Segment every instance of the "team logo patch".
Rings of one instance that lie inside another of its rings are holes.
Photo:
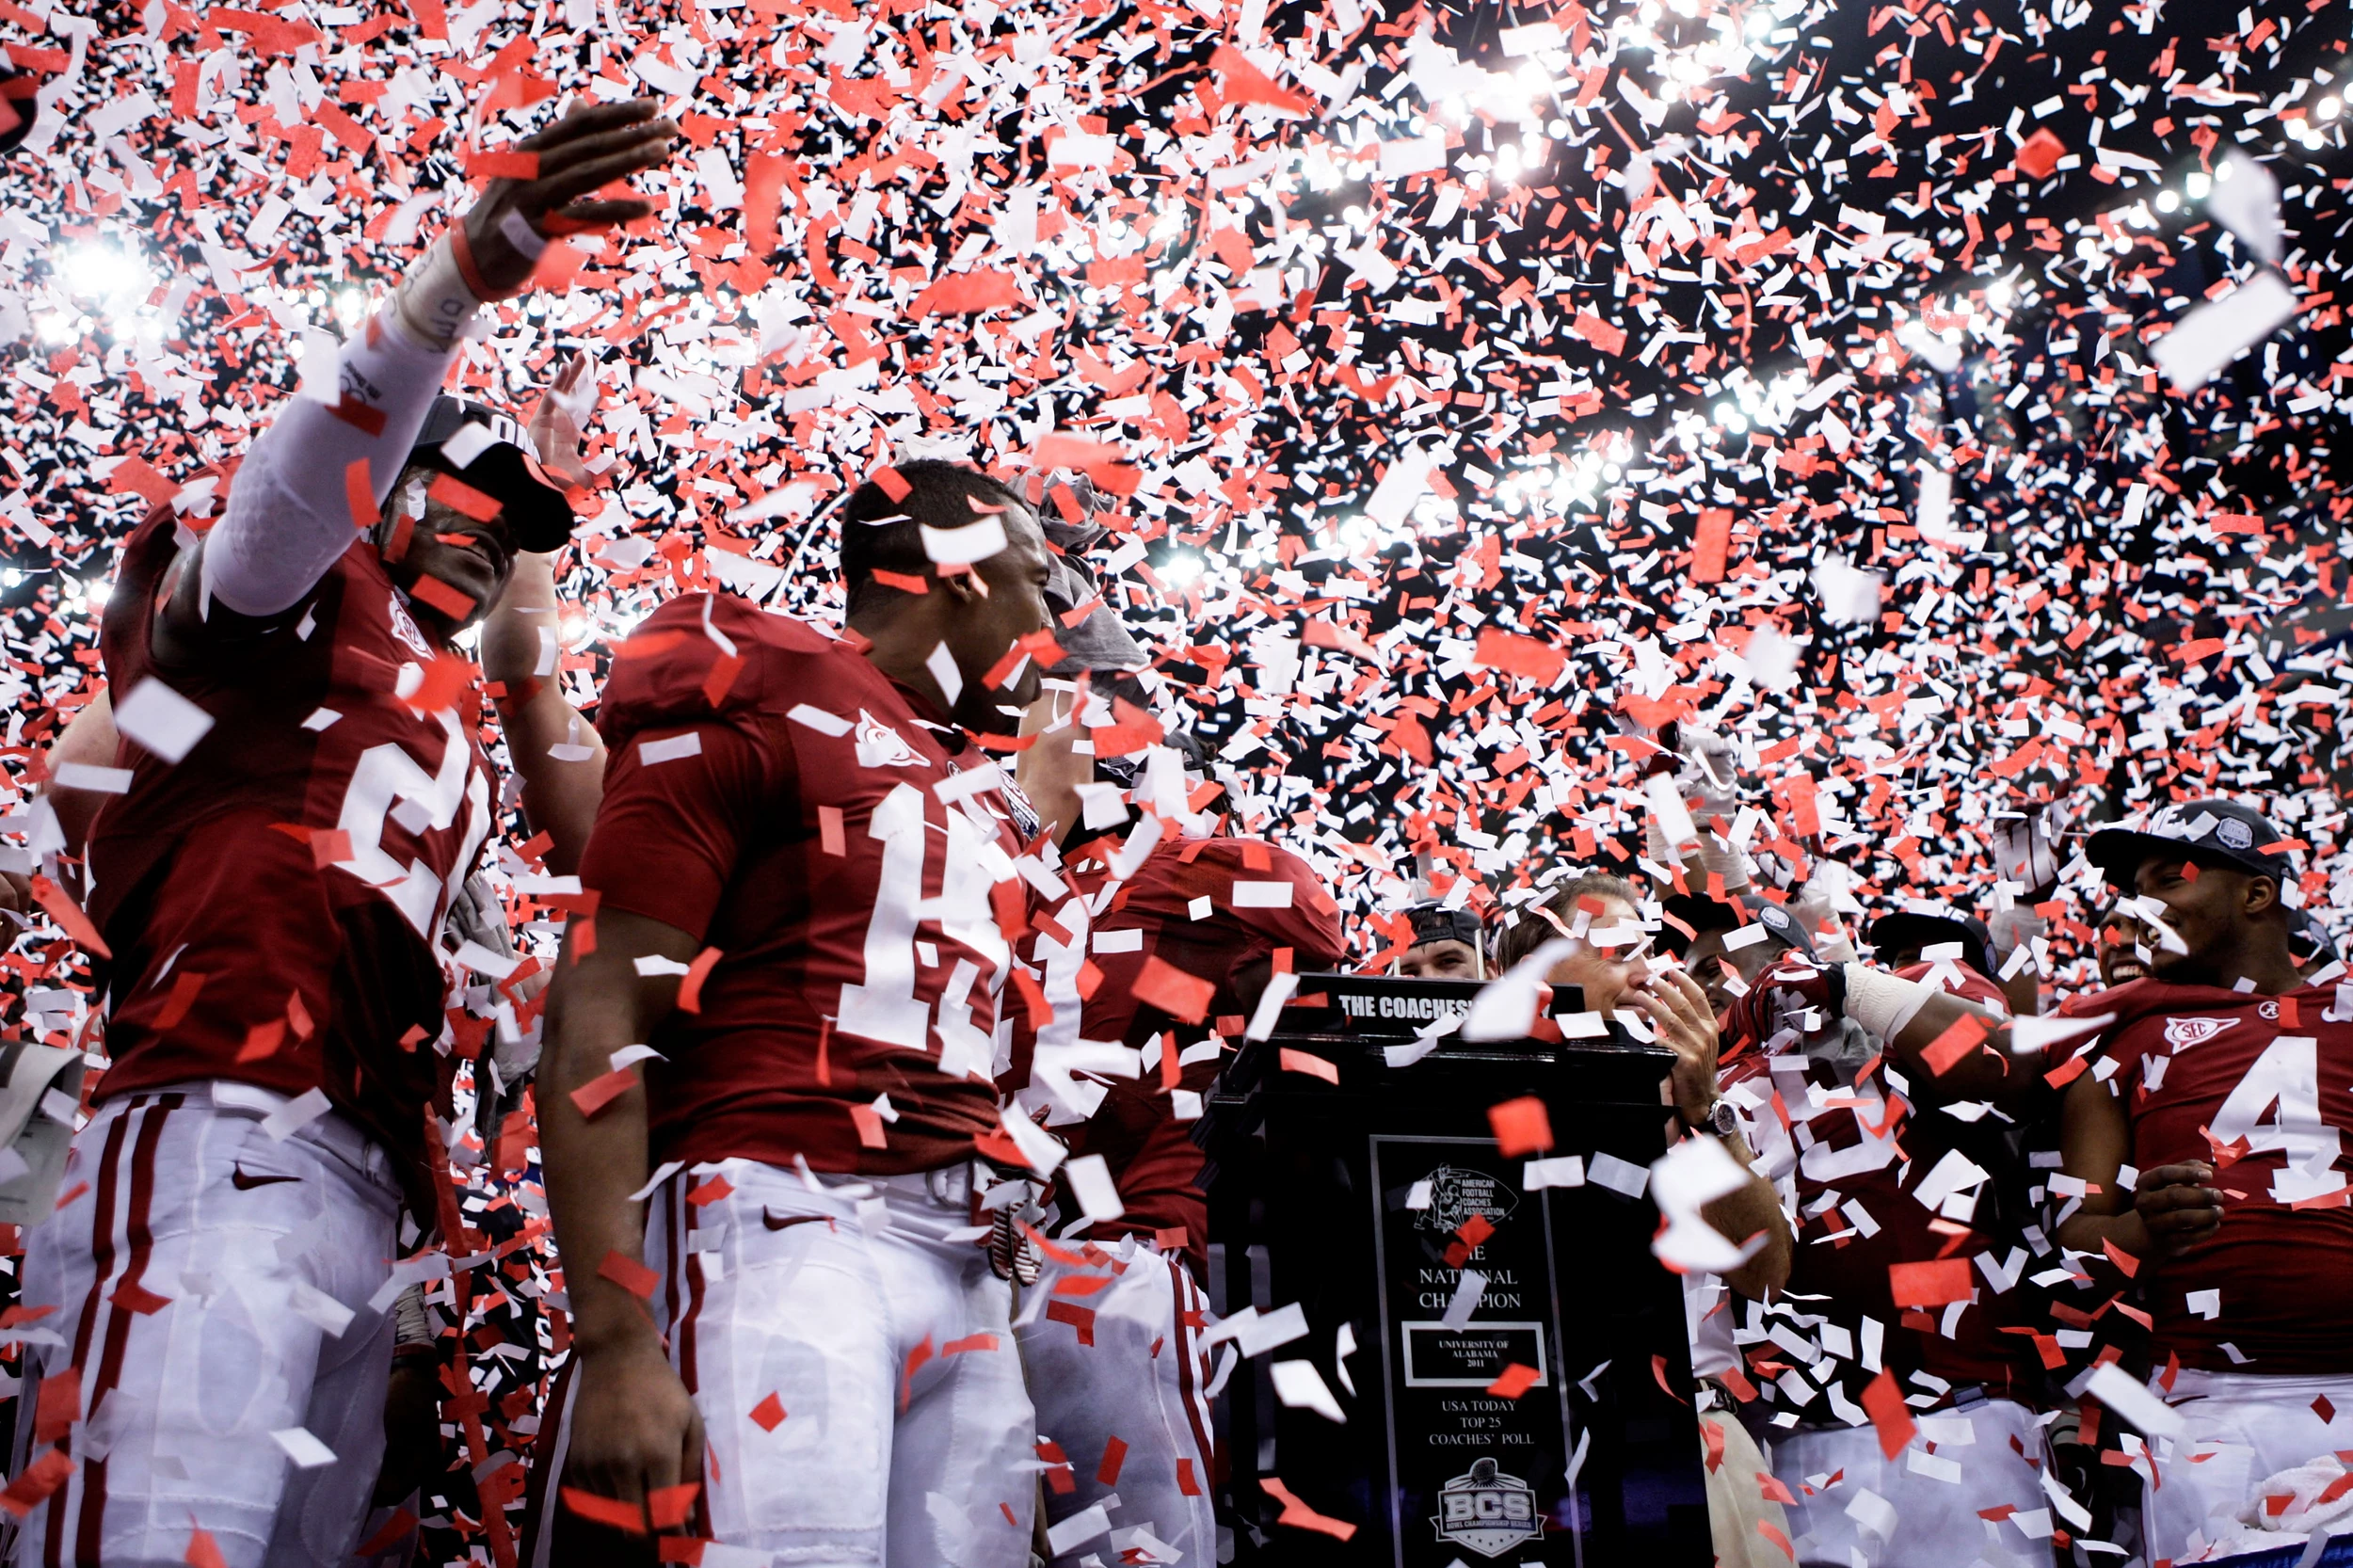
[[[857,762],[862,768],[920,766],[921,758],[903,736],[861,709],[856,729],[855,744]]]
[[[1482,1457],[1465,1474],[1446,1482],[1439,1493],[1442,1512],[1433,1520],[1438,1539],[1491,1559],[1542,1535],[1543,1522],[1533,1489],[1526,1482],[1502,1471],[1497,1459]]]
[[[2225,846],[2233,850],[2245,850],[2252,846],[2253,839],[2252,829],[2246,823],[2233,819],[2223,819],[2216,829],[2216,837]]]
[[[396,638],[418,654],[423,659],[429,660],[434,657],[434,649],[399,600],[395,598],[388,600],[389,617],[391,629]]]
[[[2192,1017],[2186,1018],[2168,1017],[2164,1030],[2164,1039],[2176,1048],[2190,1047],[2210,1039],[2239,1020],[2233,1018]]]
[[[1452,1233],[1475,1216],[1497,1225],[1515,1209],[1519,1195],[1494,1176],[1476,1170],[1439,1165],[1429,1173],[1430,1202],[1416,1223],[1417,1227]]]

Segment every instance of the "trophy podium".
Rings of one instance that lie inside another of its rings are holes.
[[[1673,1053],[1625,1037],[1473,1044],[1448,1035],[1428,1050],[1417,1031],[1468,1005],[1478,983],[1310,974],[1270,1040],[1246,1044],[1211,1094],[1196,1136],[1207,1153],[1211,1305],[1225,1320],[1242,1314],[1244,1350],[1288,1333],[1296,1303],[1307,1332],[1236,1363],[1220,1391],[1221,1519],[1233,1528],[1234,1562],[1301,1568],[1477,1568],[1489,1563],[1567,1568],[1705,1568],[1713,1561],[1680,1286],[1649,1251],[1659,1216],[1637,1190],[1672,1136],[1664,1087]],[[1556,1157],[1581,1157],[1583,1184],[1529,1186],[1528,1156],[1501,1156],[1487,1109],[1528,1095],[1545,1101]],[[1276,1397],[1276,1363],[1309,1360],[1341,1405],[1346,1423]],[[1465,1270],[1484,1277],[1475,1306],[1460,1299]],[[1582,1012],[1582,999],[1565,987],[1555,1013]]]

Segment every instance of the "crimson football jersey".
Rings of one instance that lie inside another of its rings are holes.
[[[2030,1317],[2018,1282],[2025,1256],[2023,1160],[2009,1130],[1993,1116],[1966,1124],[1937,1111],[1892,1109],[1880,1072],[1854,1085],[1796,1048],[1769,1060],[1745,1041],[1728,1043],[1720,1078],[1724,1084],[1753,1083],[1758,1093],[1776,1094],[1797,1148],[1795,1245],[1788,1292],[1847,1331],[1851,1342],[1862,1343],[1865,1319],[1876,1320],[1884,1336],[1881,1363],[1902,1377],[1916,1369],[1957,1384],[1980,1386],[1991,1397],[2031,1398],[2036,1366],[2029,1337],[2003,1332]],[[1896,1306],[1890,1266],[1988,1256],[2011,1288],[1997,1291],[1991,1274],[1973,1266],[1974,1302],[1927,1312]],[[1956,1152],[1987,1176],[1961,1239],[1934,1228],[1941,1216],[1916,1196],[1930,1173]],[[1999,989],[1974,972],[1953,965],[1944,988],[2007,1013]],[[1897,972],[1905,979],[1928,980],[1937,967],[1921,963]],[[1852,1382],[1868,1381],[1869,1369],[1851,1364]]]
[[[996,918],[997,900],[1020,908],[1019,851],[999,769],[921,696],[894,682],[848,644],[727,595],[677,598],[646,620],[616,659],[599,719],[610,754],[604,796],[580,873],[603,908],[630,911],[681,930],[712,950],[694,1006],[676,1009],[648,1041],[663,1056],[646,1066],[651,1152],[656,1160],[714,1161],[737,1156],[788,1167],[798,1155],[823,1172],[900,1175],[966,1160],[999,1123],[994,1083],[1000,997],[1012,953]]]
[[[176,764],[124,738],[116,760],[133,773],[129,792],[104,804],[90,835],[88,913],[113,952],[99,968],[110,999],[102,1098],[193,1080],[228,1080],[296,1096],[314,1087],[408,1165],[411,1192],[423,1192],[424,1117],[435,1090],[446,982],[435,944],[450,899],[463,884],[492,820],[488,772],[478,746],[479,685],[462,686],[440,711],[423,714],[403,699],[440,652],[417,627],[371,544],[357,539],[305,599],[253,634],[208,644],[187,666],[160,663],[152,645],[153,619],[176,550],[174,515],[165,506],[131,535],[101,631],[104,665],[118,705],[155,679],[211,715],[212,726]]]
[[[1107,878],[1102,872],[1072,877],[1080,895],[1048,915],[1071,941],[1042,930],[1033,946],[1055,1016],[1032,1035],[1025,1014],[1016,1018],[1014,1079],[1029,1079],[1041,1047],[1050,1066],[1055,1051],[1096,1041],[1142,1049],[1160,1030],[1173,1032],[1179,1050],[1203,1039],[1219,1018],[1248,1012],[1236,982],[1241,969],[1288,947],[1294,973],[1330,968],[1346,955],[1336,904],[1307,863],[1287,850],[1255,840],[1219,838],[1161,842],[1113,893],[1101,915],[1084,913]],[[1056,1127],[1075,1153],[1103,1155],[1126,1211],[1117,1222],[1098,1223],[1087,1234],[1098,1240],[1183,1228],[1187,1251],[1206,1267],[1206,1207],[1197,1182],[1203,1160],[1186,1124],[1174,1119],[1171,1087],[1203,1090],[1220,1068],[1217,1051],[1207,1051],[1174,1074],[1160,1062],[1135,1079],[1109,1077],[1100,1103],[1080,1127]],[[1136,994],[1140,981],[1155,960],[1210,986],[1201,1025],[1176,1024]],[[1096,974],[1082,982],[1081,965],[1091,965]]]
[[[2131,1133],[2129,1162],[2139,1171],[2197,1160],[2214,1165],[2225,1217],[2215,1235],[2176,1257],[2143,1259],[2133,1280],[2153,1318],[2156,1352],[2177,1353],[2185,1366],[2217,1371],[2340,1376],[2353,1371],[2353,1319],[2343,1306],[2353,1295],[2353,1232],[2343,1131],[2353,1127],[2353,1020],[2332,1016],[2335,990],[2311,986],[2276,998],[2152,979],[2070,1000],[2060,1011],[2071,1016],[2116,1016],[2090,1051],[2080,1038],[2053,1048],[2054,1068],[2080,1055],[2094,1072],[2103,1057],[2116,1064],[2108,1084],[2121,1093]]]

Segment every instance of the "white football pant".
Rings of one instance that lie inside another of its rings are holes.
[[[2353,1449],[2353,1376],[2310,1377],[2207,1372],[2185,1368],[2178,1372],[2167,1400],[2187,1424],[2184,1434],[2153,1445],[2158,1454],[2156,1487],[2145,1491],[2146,1557],[2195,1560],[2204,1545],[2219,1540],[2270,1476],[2340,1450]],[[2324,1420],[2316,1401],[2329,1407],[2333,1418]]]
[[[2031,1521],[2051,1505],[2026,1455],[2047,1464],[2047,1446],[2033,1412],[2014,1401],[1994,1400],[1964,1411],[1944,1411],[1921,1417],[1924,1431],[1892,1461],[1883,1456],[1876,1427],[1807,1430],[1769,1438],[1775,1474],[1797,1500],[1785,1510],[1800,1568],[1966,1568],[1973,1553],[1990,1568],[2048,1568],[2051,1559],[2047,1529],[2035,1539],[2018,1523],[1983,1520],[1979,1512],[2009,1505]],[[1807,1477],[1839,1476],[1817,1495],[1807,1494]],[[1969,1443],[1953,1441],[1964,1421]]]
[[[1210,1320],[1206,1299],[1178,1256],[1161,1256],[1149,1244],[1128,1240],[1098,1249],[1104,1261],[1073,1265],[1048,1259],[1037,1286],[1024,1288],[1019,1340],[1041,1437],[1056,1444],[1069,1465],[1067,1493],[1050,1480],[1044,1497],[1055,1568],[1076,1568],[1091,1557],[1104,1564],[1180,1562],[1190,1568],[1212,1568],[1217,1560],[1211,1490],[1210,1408],[1203,1392],[1209,1362],[1199,1342]]]
[[[56,1214],[26,1235],[24,1303],[54,1309],[32,1324],[19,1422],[29,1427],[48,1376],[76,1375],[79,1415],[57,1443],[20,1444],[17,1471],[55,1448],[74,1461],[71,1475],[23,1520],[13,1560],[22,1568],[184,1566],[195,1529],[205,1530],[230,1568],[304,1568],[344,1561],[356,1545],[380,1464],[392,1334],[389,1285],[401,1194],[386,1154],[333,1112],[280,1137],[264,1120],[283,1097],[242,1085],[199,1083],[104,1103],[74,1139]],[[50,1398],[61,1411],[73,1408],[63,1384]]]
[[[709,1448],[704,1478],[712,1539],[796,1568],[1028,1568],[1038,1472],[1032,1413],[1010,1325],[1011,1290],[973,1239],[968,1165],[896,1177],[825,1177],[820,1192],[794,1172],[739,1159],[678,1174],[658,1188],[649,1205],[646,1261],[661,1275],[652,1311],[704,1422]]]

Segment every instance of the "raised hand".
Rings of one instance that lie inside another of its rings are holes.
[[[462,221],[462,235],[471,270],[467,282],[488,290],[487,297],[505,297],[524,288],[548,238],[606,229],[648,216],[653,205],[642,198],[596,199],[594,192],[666,161],[679,131],[670,120],[657,117],[658,101],[643,98],[623,103],[578,105],[560,120],[515,145],[514,152],[536,156],[536,170],[532,178],[493,178]]]
[[[1789,1021],[1810,1009],[1817,1010],[1825,1022],[1842,1015],[1845,993],[1845,975],[1842,966],[1819,966],[1789,953],[1755,980],[1745,994],[1736,999],[1726,1015],[1725,1029],[1730,1038],[1763,1046]]]
[[[590,423],[600,400],[600,389],[584,354],[576,354],[563,365],[534,405],[528,430],[541,466],[569,489],[589,488],[595,476],[585,467],[582,454],[582,433]]]
[[[1681,968],[1668,968],[1639,981],[1625,993],[1625,1003],[1642,1015],[1658,1039],[1674,1051],[1677,1061],[1671,1074],[1677,1108],[1689,1125],[1703,1125],[1717,1096],[1718,1029],[1702,987]]]

